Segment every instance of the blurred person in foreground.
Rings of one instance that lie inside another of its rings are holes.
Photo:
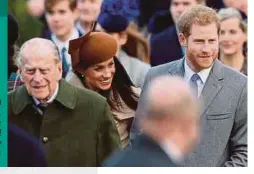
[[[89,89],[94,91],[100,94],[106,98],[114,117],[115,122],[121,139],[121,143],[123,148],[129,144],[129,139],[130,129],[135,113],[137,106],[137,102],[140,92],[140,88],[135,88],[131,80],[123,67],[116,56],[117,48],[117,43],[116,39],[112,36],[106,33],[102,32],[96,32],[92,31],[87,33],[86,35],[74,40],[70,41],[70,48],[69,52],[72,58],[74,72],[68,82],[75,86],[85,89]]]
[[[93,91],[78,88],[71,85],[62,78],[62,65],[56,45],[50,40],[39,38],[35,38],[27,41],[22,45],[16,60],[24,85],[8,93],[8,116],[9,122],[15,124],[30,135],[37,137],[41,141],[46,154],[47,164],[54,167],[81,166],[95,167],[101,165],[101,162],[114,150],[119,147],[120,143],[119,136],[113,118],[112,114],[105,99]]]
[[[136,112],[131,133],[131,139],[134,139],[140,131],[136,122],[146,116],[146,109],[144,105],[146,98],[146,90],[147,86],[152,79],[161,75],[176,75],[182,77],[186,82],[190,83],[195,91],[197,97],[201,99],[203,103],[201,110],[201,118],[203,122],[204,134],[201,138],[201,140],[194,152],[187,157],[182,166],[204,166],[209,167],[224,166],[228,167],[235,166],[247,166],[247,77],[244,75],[224,65],[218,60],[220,24],[216,11],[206,6],[198,5],[187,10],[180,18],[177,24],[179,31],[179,40],[181,44],[186,50],[185,58],[159,66],[150,69],[147,75],[146,79],[139,101],[138,108]]]
[[[8,122],[8,167],[42,167],[46,166],[46,161],[43,150],[41,148],[40,141],[19,128],[14,124]],[[11,59],[13,58],[14,50],[14,45],[18,38],[19,34],[19,30],[17,22],[14,17],[10,14],[8,14],[8,58]],[[13,63],[13,61],[10,62]],[[15,64],[10,64],[13,65]]]
[[[197,99],[193,94],[188,84],[178,77],[162,76],[153,80],[148,87],[148,90],[146,94],[147,99],[145,105],[147,109],[146,116],[139,123],[140,127],[144,133],[141,136],[134,140],[132,147],[123,151],[116,152],[108,159],[104,162],[103,166],[114,167],[175,167],[179,166],[181,162],[193,148],[199,139],[200,130],[199,113],[198,115],[199,106]]]
[[[128,39],[127,29],[129,25],[131,20],[135,18],[135,15],[138,15],[136,0],[123,1],[113,0],[104,0],[102,5],[101,12],[98,18],[98,23],[102,31],[104,31],[112,35],[117,41],[118,47],[116,55],[118,59],[124,67],[133,82],[136,87],[142,87],[145,79],[146,74],[150,68],[150,65],[138,59],[141,58],[133,57],[129,56],[121,47],[127,43]],[[118,8],[113,8],[115,6]]]
[[[231,67],[244,74],[247,75],[247,59],[245,51],[247,39],[247,25],[243,20],[240,13],[235,9],[233,8],[224,8],[219,11],[218,14],[220,21],[220,33],[219,37],[220,45],[220,55],[219,59],[226,65]]]

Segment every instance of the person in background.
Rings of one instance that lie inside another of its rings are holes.
[[[73,39],[75,39],[81,36],[81,32],[75,27],[74,23],[78,16],[77,4],[76,0],[45,0],[45,15],[47,23],[51,32],[46,38],[52,40],[57,46],[62,62],[63,78],[68,79],[68,74],[71,72],[72,68],[71,64],[72,64],[70,55],[68,53],[69,41]]]
[[[184,80],[179,77],[167,76],[162,76],[152,80],[148,87],[148,90],[146,94],[147,99],[145,105],[147,109],[146,116],[139,123],[140,127],[142,130],[143,134],[135,139],[131,148],[118,152],[116,152],[103,163],[103,166],[114,167],[175,167],[180,166],[180,164],[183,160],[194,148],[199,139],[200,131],[200,120],[198,112],[199,106],[197,99],[193,94],[188,84]]]
[[[131,20],[138,15],[137,6],[135,8],[135,0],[126,1],[108,0],[104,0],[102,7],[101,12],[98,18],[98,23],[100,27],[97,28],[102,28],[102,30],[110,34],[117,40],[118,46],[117,54],[116,55],[118,59],[124,67],[133,82],[136,87],[142,87],[145,79],[146,74],[150,68],[150,65],[138,59],[139,58],[129,56],[124,50],[123,52],[122,46],[127,43],[128,38],[127,29]],[[114,8],[115,5],[118,8]]]
[[[151,35],[150,41],[151,53],[151,66],[155,66],[167,63],[176,60],[181,59],[184,55],[184,49],[180,44],[178,38],[178,33],[179,33],[177,29],[176,24],[182,14],[188,9],[198,4],[202,4],[203,5],[205,4],[205,0],[171,0],[170,9],[172,24],[167,27],[167,28],[157,32],[157,33]],[[160,16],[157,18],[161,18]],[[156,26],[152,27],[155,28]],[[156,19],[153,20],[156,21]]]
[[[27,0],[26,5],[27,13],[33,17],[39,18],[38,19],[42,24],[42,29],[40,37],[45,38],[49,36],[51,32],[46,21],[45,14],[45,0]]]
[[[131,131],[131,142],[135,139],[142,130],[137,126],[139,120],[146,116],[146,109],[144,105],[146,101],[146,92],[147,86],[153,78],[163,75],[173,75],[181,77],[192,86],[196,96],[200,98],[203,103],[200,113],[202,120],[203,135],[200,142],[197,147],[183,162],[183,166],[203,167],[216,166],[223,166],[227,167],[238,166],[247,167],[247,145],[247,78],[246,76],[224,65],[218,60],[219,44],[219,38],[220,22],[218,17],[216,11],[208,7],[201,5],[196,5],[182,14],[177,24],[179,32],[179,40],[182,46],[186,49],[184,58],[166,64],[151,68],[148,73],[145,82],[139,101],[133,124]]]
[[[103,0],[77,0],[77,7],[79,11],[79,18],[75,24],[78,29],[83,35],[90,31],[91,28],[93,24],[97,19],[100,13],[100,11]]]
[[[224,8],[219,11],[218,14],[220,21],[220,33],[219,37],[220,45],[220,59],[225,65],[229,66],[246,75],[247,75],[247,58],[244,53],[244,46],[246,45],[247,39],[247,25],[243,20],[240,13],[235,9],[233,8]]]
[[[117,43],[115,39],[110,35],[106,33],[102,32],[94,32],[92,31],[81,37],[77,39],[70,41],[70,47],[69,52],[72,58],[74,72],[71,77],[69,83],[76,86],[80,87],[84,89],[89,89],[94,91],[100,94],[106,98],[114,117],[115,122],[121,139],[121,143],[123,148],[127,146],[129,142],[130,127],[132,123],[137,105],[138,96],[140,92],[140,89],[135,88],[124,68],[115,56],[117,51]]]
[[[15,48],[15,42],[18,40],[19,36],[19,29],[18,24],[15,18],[10,14],[8,14],[8,91],[10,91],[14,89],[16,89],[16,87],[21,86],[23,83],[20,78],[18,73],[18,69],[17,67],[14,63],[14,56],[16,51]]]
[[[44,14],[45,10],[44,6],[45,0],[27,0],[27,10],[30,15],[36,17],[40,17]]]
[[[248,11],[248,0],[236,0],[238,1],[232,0],[223,0],[223,2],[225,5],[225,7],[229,7],[227,8],[231,7],[236,9],[239,10],[244,21],[245,20],[247,19]]]
[[[16,62],[25,85],[22,86],[8,93],[8,118],[10,123],[15,124],[29,134],[38,138],[42,144],[45,151],[48,166],[59,167],[75,166],[76,167],[80,166],[85,167],[85,166],[94,167],[101,165],[102,161],[117,148],[120,147],[120,139],[108,105],[105,99],[93,91],[81,89],[73,86],[67,82],[62,77],[62,65],[56,45],[51,40],[39,38],[34,38],[27,41],[23,44],[17,57]]]

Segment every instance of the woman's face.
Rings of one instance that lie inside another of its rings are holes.
[[[108,60],[101,63],[96,64],[87,68],[84,73],[88,87],[95,91],[102,90],[107,90],[111,88],[111,86],[115,72],[115,69],[114,58],[112,58]]]
[[[226,19],[222,21],[221,20],[221,24],[220,37],[219,38],[221,51],[226,55],[231,55],[236,53],[240,51],[242,51],[245,40],[246,42],[247,37],[246,35],[240,27],[240,19],[236,18],[238,17],[234,17],[232,18]]]

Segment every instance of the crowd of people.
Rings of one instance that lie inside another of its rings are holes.
[[[64,167],[71,166],[96,167],[100,166],[151,167],[161,166],[168,167],[246,167],[248,162],[247,141],[247,18],[247,0],[218,0],[214,1],[204,0],[160,0],[156,1],[142,0],[27,0],[27,7],[29,14],[41,20],[44,25],[41,35],[26,41],[18,48],[15,44],[19,37],[19,28],[18,21],[14,15],[8,14],[8,114],[9,126],[8,145],[8,166],[49,166]]]

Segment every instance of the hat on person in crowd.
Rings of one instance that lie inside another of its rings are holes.
[[[114,37],[104,32],[90,31],[85,35],[79,38],[70,41],[69,48],[69,53],[71,56],[73,69],[79,72],[91,66],[108,60],[116,55],[118,46],[117,47],[117,42],[114,38]]]
[[[139,9],[138,5],[137,0],[104,0],[101,8],[101,12],[98,18],[98,22],[103,29],[107,32],[111,33],[115,33],[123,31],[125,31],[129,25],[130,21],[134,19],[139,15]]]

